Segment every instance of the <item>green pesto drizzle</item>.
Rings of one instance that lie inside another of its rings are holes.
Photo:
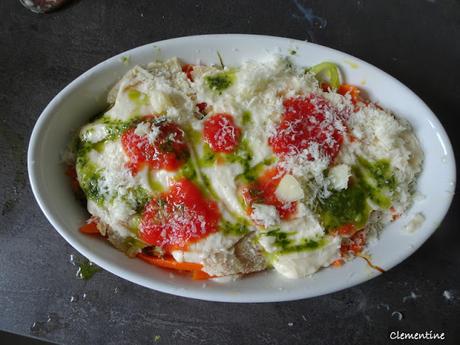
[[[198,176],[192,160],[193,159],[189,159],[187,162],[182,165],[179,171],[179,174],[185,178],[191,180],[196,180]]]
[[[102,169],[100,169],[93,163],[88,159],[88,154],[92,149],[94,144],[89,143],[80,141],[77,145],[77,151],[76,168],[78,175],[80,185],[87,198],[94,201],[100,205],[104,202],[104,198],[99,188],[99,181],[101,177],[101,173]]]
[[[134,256],[140,251],[144,248],[148,246],[147,244],[140,240],[134,237],[130,236],[124,240],[124,244],[126,247],[126,254],[129,256]]]
[[[199,160],[199,167],[210,167],[215,163],[218,158],[226,162],[231,163],[238,163],[242,165],[245,171],[249,169],[250,163],[252,159],[253,155],[252,151],[249,146],[247,140],[243,139],[239,144],[235,151],[231,153],[226,153],[214,152],[207,143],[204,143],[202,147],[203,151],[201,156]]]
[[[288,238],[292,235],[295,235],[296,231],[288,232],[284,232],[279,229],[274,229],[260,235],[262,236],[271,237],[275,239],[273,245],[278,249],[271,255],[282,255],[291,253],[298,252],[313,250],[317,249],[325,245],[327,241],[323,238],[318,240],[305,239],[307,238],[302,239],[296,244],[292,239]]]
[[[231,153],[224,155],[225,160],[230,163],[234,163],[236,162],[240,163],[243,167],[245,171],[249,169],[250,167],[250,163],[252,159],[253,155],[253,153],[251,149],[247,140],[243,139],[239,144],[235,151]]]
[[[147,95],[147,94],[141,92],[135,89],[132,88],[128,90],[127,94],[129,99],[138,105],[148,105],[149,103],[149,98]]]
[[[220,231],[227,235],[234,235],[239,236],[247,234],[250,231],[244,219],[239,219],[238,222],[234,223],[228,222],[230,221],[223,220],[220,222],[219,227]]]
[[[145,206],[149,201],[151,197],[148,191],[142,187],[141,186],[137,186],[129,189],[127,194],[123,196],[123,200],[133,209],[137,212],[142,212]]]
[[[140,120],[135,118],[127,121],[116,120],[104,115],[102,116],[98,115],[98,119],[93,123],[99,123],[104,124],[107,134],[104,139],[96,143],[85,141],[77,137],[74,151],[76,154],[76,168],[80,185],[87,198],[94,201],[101,206],[105,200],[103,193],[99,187],[99,183],[103,169],[97,166],[89,160],[89,154],[93,149],[100,153],[104,150],[105,145],[107,142],[117,140],[125,130],[135,125]]]
[[[388,160],[379,160],[372,163],[358,156],[358,163],[352,167],[353,174],[350,186],[346,189],[338,191],[333,191],[330,197],[317,201],[316,210],[320,216],[321,222],[326,229],[333,229],[348,224],[352,224],[359,228],[364,227],[372,210],[367,200],[369,200],[382,209],[387,209],[391,206],[392,198],[397,186],[397,182]]]
[[[138,213],[130,217],[130,218],[128,222],[128,228],[133,234],[137,235],[139,230],[139,227],[141,222],[141,218],[142,218],[140,213]]]
[[[252,116],[251,112],[247,111],[243,111],[242,116],[242,125],[245,126],[246,126],[252,123]]]
[[[265,167],[270,165],[274,163],[275,159],[272,157],[268,157],[270,158],[267,158],[263,161],[255,165],[256,166],[249,167],[241,174],[236,177],[236,181],[237,181],[242,184],[248,184],[256,181],[263,171]]]
[[[138,119],[134,119],[126,121],[116,119],[112,119],[107,116],[103,116],[98,122],[104,124],[106,129],[107,135],[104,139],[104,141],[113,141],[118,139],[124,131],[131,127],[138,122]]]
[[[209,89],[216,91],[220,94],[225,90],[230,87],[233,83],[235,78],[234,72],[232,71],[225,71],[223,72],[217,73],[213,75],[207,76],[205,78],[205,82]]]
[[[202,147],[202,154],[199,160],[199,163],[200,167],[209,167],[213,165],[216,160],[219,153],[215,153],[210,147],[207,143],[204,143]]]

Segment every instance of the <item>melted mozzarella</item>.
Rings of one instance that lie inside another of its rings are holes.
[[[280,221],[279,215],[277,210],[274,206],[261,204],[252,204],[252,210],[251,217],[257,225],[261,225],[266,228],[270,227],[279,223]]]
[[[309,251],[304,251],[282,255],[276,258],[273,262],[274,268],[285,277],[293,279],[306,277],[318,271],[320,268],[329,266],[332,262],[340,257],[340,237],[334,237],[329,239],[327,244],[318,249]]]
[[[423,154],[409,125],[395,118],[389,113],[375,106],[362,104],[356,113],[349,95],[345,97],[333,92],[323,92],[312,74],[291,66],[285,58],[271,56],[261,61],[247,61],[238,68],[225,68],[224,72],[233,74],[234,82],[228,89],[218,92],[209,88],[205,78],[223,71],[215,67],[196,66],[193,72],[194,82],[187,80],[177,59],[152,63],[144,68],[137,66],[127,73],[109,93],[108,100],[113,106],[104,116],[111,120],[128,121],[146,115],[155,114],[202,132],[203,121],[195,118],[197,102],[206,102],[209,114],[228,113],[234,116],[236,124],[242,129],[242,138],[253,153],[248,165],[252,167],[274,156],[268,143],[284,113],[283,101],[287,98],[305,96],[312,92],[325,98],[340,112],[351,114],[345,125],[355,139],[352,143],[345,135],[343,146],[331,169],[329,159],[323,155],[318,144],[312,143],[307,149],[285,157],[279,164],[289,173],[281,181],[276,191],[278,198],[284,201],[299,201],[297,214],[291,220],[281,221],[275,207],[256,203],[251,214],[258,241],[265,251],[274,257],[273,266],[281,274],[290,278],[306,277],[339,257],[340,238],[327,236],[317,217],[308,207],[318,196],[327,197],[332,191],[346,189],[358,154],[371,161],[386,158],[390,160],[399,184],[397,193],[399,199],[393,205],[398,213],[402,213],[411,202],[410,185],[420,171]],[[89,154],[89,159],[97,167],[100,174],[99,187],[105,198],[103,205],[88,200],[88,211],[110,227],[112,242],[120,249],[126,237],[136,236],[126,226],[135,212],[129,199],[130,189],[142,186],[153,198],[161,190],[167,190],[178,176],[177,172],[161,170],[155,171],[145,168],[133,176],[126,167],[127,159],[119,139],[106,142],[99,151],[93,149]],[[244,163],[219,163],[208,167],[200,167],[218,198],[224,220],[235,223],[235,216],[248,218],[239,198],[235,180],[248,167]],[[187,250],[175,250],[172,254],[177,261],[204,263],[207,257],[234,257],[235,246],[242,237],[218,232],[188,246]],[[282,254],[273,236],[265,236],[272,229],[285,233],[291,245],[300,245],[308,241],[321,241],[322,247]],[[102,142],[109,133],[107,126],[100,119],[82,128],[79,135],[83,141],[94,143]],[[155,141],[159,131],[146,122],[141,122],[134,127],[137,135],[146,136],[151,144]],[[418,215],[408,226],[419,226],[424,219]],[[195,151],[203,151],[202,142],[190,143]],[[388,221],[389,212],[379,218]],[[213,267],[207,267],[208,272],[214,272]]]
[[[240,238],[240,236],[225,235],[221,232],[213,233],[201,240],[190,244],[186,251],[180,250],[175,250],[171,253],[176,261],[181,262],[203,263],[203,260],[208,257],[213,253],[217,251],[222,252],[226,251],[231,253],[231,249]]]
[[[208,178],[213,189],[228,209],[239,216],[245,217],[246,214],[238,198],[237,188],[235,182],[235,177],[243,172],[242,166],[237,163],[225,164],[218,165],[216,164],[211,167],[203,168],[202,171]]]

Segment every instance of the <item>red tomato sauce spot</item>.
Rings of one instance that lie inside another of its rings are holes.
[[[194,67],[194,65],[188,64],[184,64],[186,65],[182,66],[182,70],[186,75],[189,80],[193,82],[193,78],[192,74]]]
[[[313,143],[319,144],[320,149],[324,155],[328,156],[332,160],[336,157],[343,142],[343,137],[344,125],[342,118],[347,114],[341,114],[325,99],[321,97],[312,95],[305,98],[290,98],[284,101],[284,112],[280,123],[277,128],[276,134],[269,138],[269,142],[275,154],[282,156],[288,154],[294,154],[310,148]]]
[[[269,169],[260,177],[254,182],[241,188],[241,192],[246,205],[248,205],[248,213],[252,213],[252,204],[258,203],[275,206],[281,219],[288,219],[297,212],[297,202],[283,202],[277,198],[275,192],[281,180],[285,174],[285,172],[279,168],[274,167]]]
[[[360,93],[360,89],[357,87],[352,85],[346,84],[342,84],[338,87],[337,92],[345,97],[346,94],[350,94],[351,100],[353,104],[355,104],[361,101]]]
[[[71,181],[71,187],[73,192],[76,193],[80,192],[81,190],[80,184],[78,180],[76,169],[74,165],[68,165],[66,171],[66,175],[70,177]]]
[[[152,129],[155,125],[159,131],[152,144],[149,140],[148,136],[140,136],[135,133],[135,128],[130,128],[123,133],[121,139],[124,151],[128,155],[129,159],[128,167],[135,174],[146,165],[153,169],[164,169],[170,171],[176,171],[189,157],[189,152],[185,140],[183,130],[177,124],[165,122],[158,125],[151,123]]]
[[[340,248],[341,256],[346,256],[351,254],[353,255],[357,255],[361,253],[364,248],[366,244],[366,234],[364,230],[361,230],[352,235],[351,237],[342,239],[341,247]]]
[[[197,103],[196,106],[198,110],[200,113],[205,115],[207,114],[206,110],[207,106],[207,103],[205,102],[199,102],[201,103]]]
[[[183,179],[176,182],[171,186],[169,191],[150,201],[145,208],[140,225],[140,236],[142,240],[150,244],[161,247],[168,251],[180,248],[186,248],[187,244],[197,241],[218,230],[218,223],[220,219],[220,213],[216,202],[211,200],[206,199],[198,187],[189,180]]]
[[[234,151],[238,145],[241,132],[241,130],[235,123],[232,115],[224,113],[216,114],[205,120],[203,131],[205,141],[209,144],[210,148],[215,152],[230,153]]]

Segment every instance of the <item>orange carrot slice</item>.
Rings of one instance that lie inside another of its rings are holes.
[[[342,95],[350,94],[352,101],[355,104],[361,100],[360,97],[360,91],[358,87],[352,85],[346,84],[341,84],[338,89],[337,92]]]
[[[97,223],[93,221],[90,222],[84,225],[79,229],[81,233],[92,235],[100,234],[99,230],[97,227]]]
[[[334,261],[331,264],[332,267],[340,267],[344,264],[344,260],[342,259],[338,259]]]
[[[197,270],[192,272],[192,279],[195,280],[206,280],[210,278],[212,278],[212,276],[211,276],[205,272],[200,270],[201,271],[197,271]]]
[[[155,257],[147,255],[141,253],[136,256],[147,263],[160,267],[177,270],[188,271],[201,271],[202,267],[202,264],[183,262],[178,262],[171,258],[163,258]]]

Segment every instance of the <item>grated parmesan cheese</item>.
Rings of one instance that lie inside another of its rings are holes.
[[[261,225],[266,228],[278,224],[280,220],[278,212],[274,206],[262,204],[252,204],[252,210],[251,217],[257,224]]]

